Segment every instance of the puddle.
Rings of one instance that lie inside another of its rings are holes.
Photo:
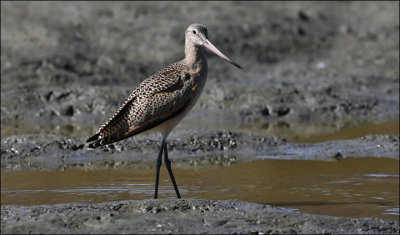
[[[378,134],[386,134],[399,135],[399,120],[394,120],[377,123],[370,123],[348,128],[344,128],[337,123],[326,124],[320,123],[292,124],[282,122],[265,124],[253,124],[249,126],[220,125],[216,126],[209,123],[191,123],[189,119],[177,126],[176,130],[188,130],[192,129],[213,130],[227,129],[233,131],[245,132],[257,135],[266,136],[276,136],[285,138],[290,142],[303,142],[312,143],[323,142],[332,140],[360,138],[367,135]],[[99,126],[83,127],[76,123],[72,123],[67,125],[57,125],[46,123],[41,124],[25,122],[26,123],[8,121],[6,124],[2,123],[1,130],[1,135],[3,138],[9,136],[23,134],[30,134],[51,133],[74,137],[90,136],[97,132]]]
[[[235,130],[249,132],[253,134],[268,136],[278,136],[286,139],[290,142],[305,143],[313,143],[324,142],[333,140],[352,139],[359,138],[367,135],[378,134],[384,134],[399,135],[399,120],[393,120],[377,123],[368,123],[351,127],[344,128],[338,123],[322,124],[324,123],[292,124],[282,122],[260,125],[263,127],[258,127],[255,125],[237,128],[231,128],[231,130]]]
[[[76,123],[72,123],[64,125],[58,125],[46,122],[41,123],[39,122],[33,122],[25,121],[27,122],[13,121],[8,121],[1,124],[1,134],[2,138],[15,135],[28,134],[57,134],[74,137],[88,136],[92,135],[98,131],[98,126],[84,127]]]
[[[399,221],[399,161],[391,159],[360,158],[358,159],[344,159],[336,162],[279,160],[274,159],[262,160],[222,167],[211,168],[185,169],[174,168],[174,173],[183,198],[214,199],[238,199],[246,201],[273,205],[318,214],[354,217],[377,217],[388,220]],[[1,201],[3,205],[9,204],[28,205],[52,204],[73,202],[82,203],[98,203],[108,201],[144,199],[152,198],[154,191],[155,168],[150,169],[130,169],[87,171],[72,169],[61,172],[25,171],[1,172]],[[164,164],[160,176],[159,198],[175,198],[175,194]]]
[[[312,143],[329,141],[333,140],[350,139],[359,138],[367,135],[378,134],[384,134],[399,135],[399,121],[388,121],[380,123],[370,123],[362,125],[349,128],[344,128],[332,133],[310,136],[303,138],[298,137],[293,139],[289,138],[288,140],[294,142],[308,142]]]

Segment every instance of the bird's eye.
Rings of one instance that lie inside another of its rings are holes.
[[[193,30],[192,33],[195,34],[196,34],[196,30]]]

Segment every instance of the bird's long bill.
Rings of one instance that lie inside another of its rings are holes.
[[[213,52],[217,55],[240,69],[242,69],[244,68],[226,56],[215,47],[211,42],[206,39],[205,43],[203,45],[208,49]]]

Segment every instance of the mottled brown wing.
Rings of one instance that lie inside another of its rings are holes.
[[[140,133],[144,131],[152,128],[177,115],[177,112],[183,108],[187,103],[189,99],[189,93],[193,84],[189,82],[185,82],[185,74],[182,73],[182,69],[180,64],[173,64],[142,82],[138,88],[134,90],[130,96],[115,114],[99,129],[98,133],[87,140],[87,142],[95,141],[88,146],[93,148],[112,143]]]

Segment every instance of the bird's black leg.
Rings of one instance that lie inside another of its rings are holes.
[[[159,178],[160,168],[162,164],[162,155],[164,147],[164,142],[165,142],[163,139],[161,146],[159,154],[157,159],[156,166],[156,177],[155,188],[154,199],[157,199],[158,191]]]
[[[181,198],[177,185],[175,181],[173,173],[171,167],[171,162],[168,157],[167,148],[167,142],[163,143],[164,153],[164,161],[169,173],[171,179],[176,193],[178,199]]]

